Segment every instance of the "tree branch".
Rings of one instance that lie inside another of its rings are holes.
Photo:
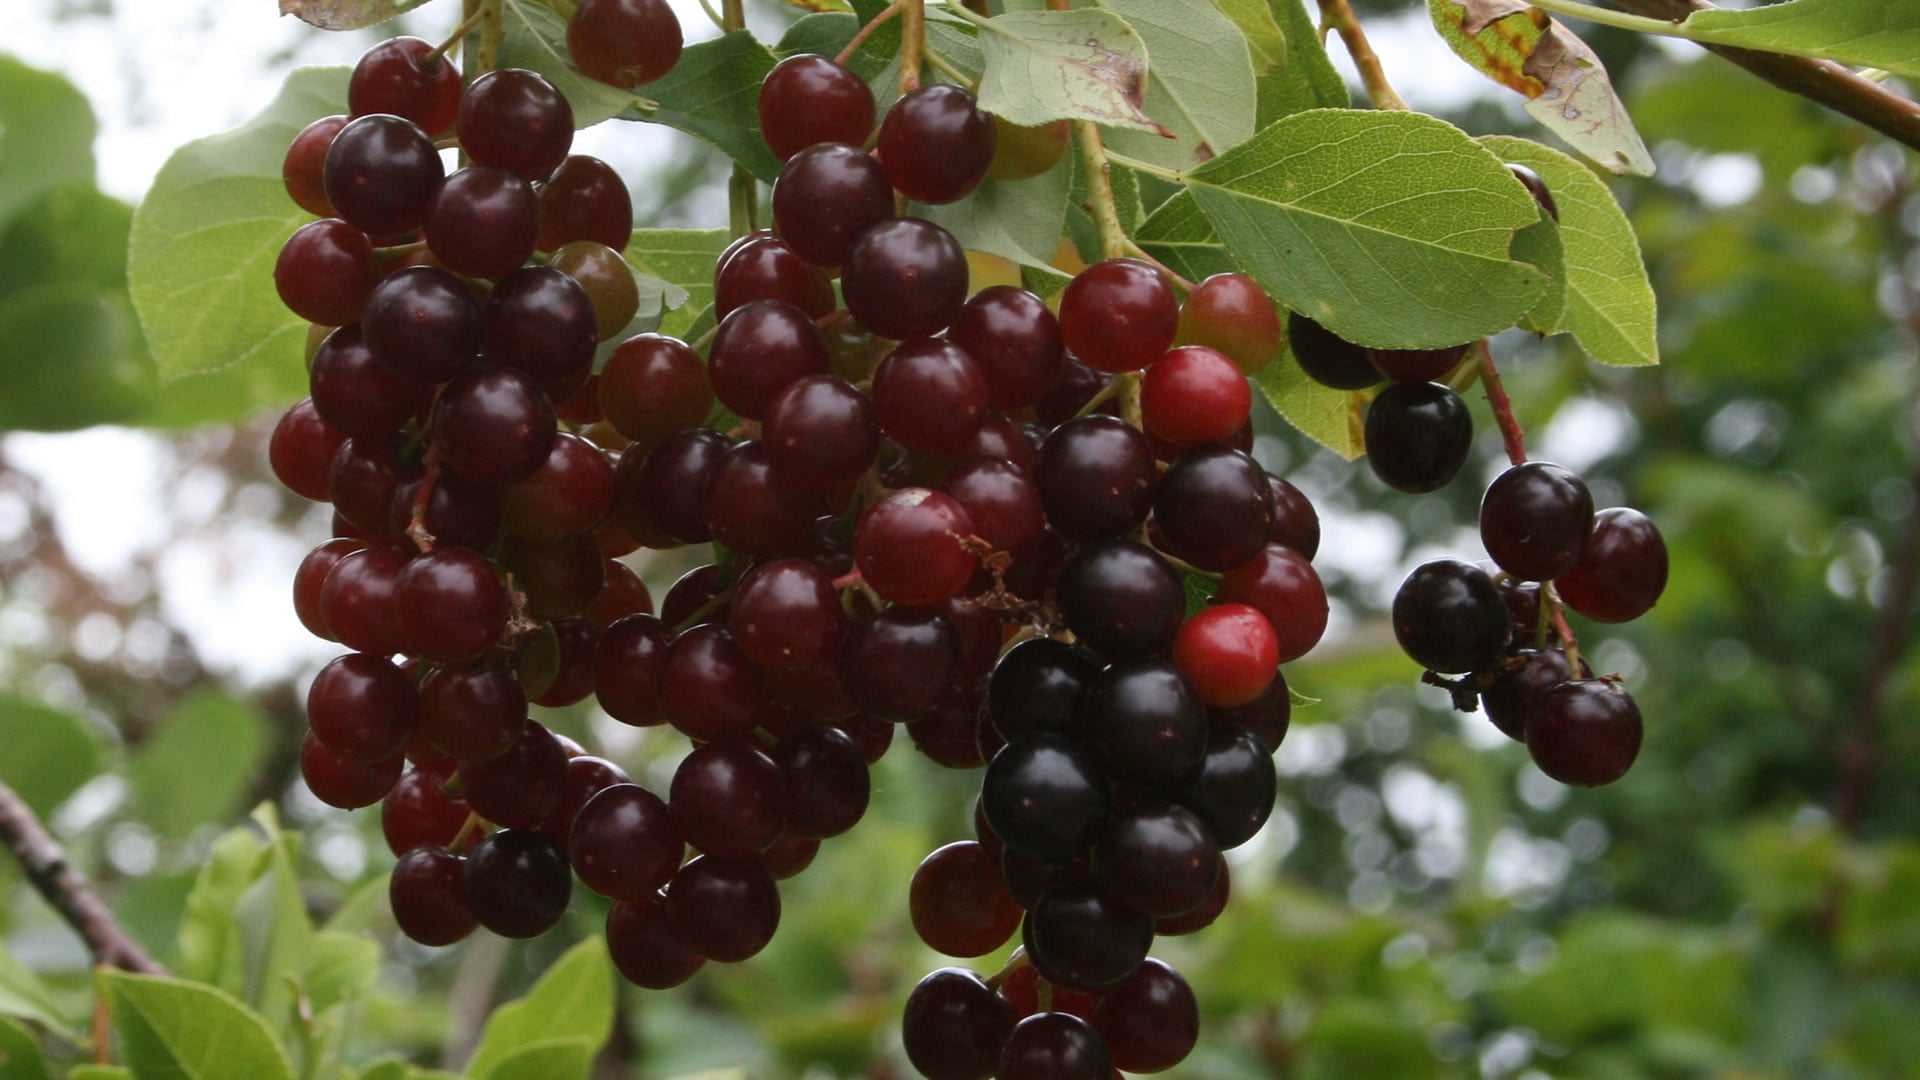
[[[1852,119],[1903,144],[1920,150],[1920,104],[1901,96],[1835,62],[1717,45],[1702,46],[1779,88],[1804,97]],[[1638,14],[1679,22],[1696,10],[1712,10],[1716,6],[1706,0],[1614,0],[1619,7]]]
[[[95,891],[67,861],[64,851],[28,806],[10,786],[0,782],[0,838],[18,861],[35,888],[82,937],[96,962],[143,974],[162,975],[167,973],[124,930]]]

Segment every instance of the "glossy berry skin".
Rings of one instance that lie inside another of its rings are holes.
[[[1136,258],[1114,258],[1097,263],[1078,273],[1061,294],[1059,311],[1062,334],[1069,352],[1097,370],[1113,373],[1132,371],[1149,366],[1170,348],[1178,330],[1179,304],[1170,284],[1154,266]]]
[[[1226,356],[1243,373],[1249,376],[1263,369],[1277,354],[1283,341],[1277,306],[1251,277],[1238,273],[1218,273],[1203,280],[1183,302],[1176,341],[1183,346],[1197,345],[1211,348]]]
[[[833,286],[820,271],[806,262],[783,241],[768,232],[751,236],[716,265],[714,300],[714,318],[721,320],[741,305],[757,300],[782,300],[799,307],[815,320],[830,314],[837,305]]]
[[[864,816],[871,794],[871,779],[866,761],[854,740],[837,726],[820,725],[799,727],[785,734],[769,753],[785,779],[790,804],[784,831],[785,837],[816,840],[837,836],[852,828]]]
[[[1151,444],[1143,434],[1117,417],[1095,414],[1064,422],[1050,433],[1042,446],[1033,476],[1049,523],[1069,539],[1086,541],[1118,536],[1140,525],[1152,505],[1154,485],[1158,476]]]
[[[375,360],[395,374],[428,383],[445,382],[473,363],[481,343],[481,308],[466,285],[454,274],[440,267],[412,266],[393,271],[374,287],[361,322],[361,331]]]
[[[1391,616],[1397,640],[1407,655],[1431,671],[1462,674],[1484,666],[1496,659],[1509,640],[1510,624],[1505,604],[1488,574],[1471,564],[1450,558],[1423,563],[1408,576],[1394,597]]]
[[[1043,977],[1076,990],[1089,991],[1115,984],[1127,978],[1145,957],[1153,937],[1153,920],[1104,892],[1090,881],[1058,886],[1045,891],[1031,910],[1025,928],[1030,952]]]
[[[540,74],[525,69],[498,69],[479,76],[464,92],[457,115],[456,130],[461,146],[475,162],[507,167],[531,182],[540,181],[555,171],[565,159],[573,138],[573,113],[565,97]]]
[[[964,507],[948,495],[922,488],[907,488],[896,491],[868,507],[862,515],[854,537],[854,561],[868,584],[889,602],[905,605],[934,605],[960,593],[978,566],[978,560],[963,547],[960,541],[974,533],[974,524]]]
[[[466,859],[464,890],[468,905],[481,926],[508,938],[535,938],[555,926],[564,915],[571,895],[572,874],[566,859],[552,838],[534,829],[504,829],[482,840]]]
[[[878,140],[878,155],[894,188],[917,202],[936,205],[958,201],[978,187],[994,158],[996,135],[993,117],[979,110],[974,95],[960,86],[933,82],[906,93],[892,105],[882,123]]]
[[[494,279],[504,277],[527,261],[533,253],[538,232],[539,201],[531,184],[509,169],[476,163],[449,176],[438,192],[424,225],[424,236],[433,254],[450,270],[471,277]]]
[[[1057,576],[1058,603],[1065,622],[1082,643],[1113,659],[1135,659],[1162,654],[1171,648],[1185,611],[1185,595],[1180,576],[1158,553],[1131,540],[1107,540],[1085,546],[1066,563]]]
[[[715,741],[744,735],[754,727],[763,692],[757,670],[743,654],[724,625],[705,623],[680,633],[661,657],[661,704],[667,720],[689,736],[702,741]]]
[[[1535,170],[1524,164],[1508,162],[1506,167],[1534,198],[1536,202],[1547,215],[1556,222],[1560,221],[1560,216],[1556,201],[1544,181]]]
[[[1290,349],[1297,363],[1308,376],[1322,385],[1338,390],[1359,390],[1371,387],[1382,381],[1382,376],[1372,363],[1366,349],[1339,337],[1304,315],[1294,312],[1289,315],[1287,334]]]
[[[613,350],[600,374],[597,394],[606,419],[621,434],[636,443],[627,452],[643,458],[648,450],[672,432],[699,426],[710,411],[713,397],[706,366],[697,353],[677,339],[657,334],[641,334],[623,341]]]
[[[483,348],[489,362],[524,372],[539,385],[551,400],[560,401],[577,391],[591,368],[598,339],[592,300],[578,282],[553,266],[526,266],[512,271],[495,286],[482,311]]]
[[[1224,572],[1246,564],[1266,547],[1272,530],[1272,503],[1265,472],[1249,455],[1218,443],[1199,446],[1180,455],[1160,478],[1154,494],[1154,518],[1169,552],[1203,570]]]
[[[393,115],[375,114],[357,118],[343,127],[330,146],[323,172],[325,195],[345,221],[372,236],[394,236],[409,232],[423,224],[444,176],[444,166],[430,138],[414,123]]]
[[[1186,345],[1171,350],[1149,367],[1142,385],[1142,413],[1146,428],[1161,438],[1180,446],[1226,441],[1247,419],[1252,405],[1251,389],[1241,369],[1223,353],[1205,346]]]
[[[978,456],[961,460],[943,479],[941,487],[967,509],[979,536],[996,550],[1019,556],[1034,552],[1042,542],[1045,524],[1041,503],[1036,489],[1025,473],[1005,458]]]
[[[761,130],[770,151],[783,162],[815,143],[841,143],[856,146],[864,144],[874,127],[876,109],[872,91],[864,80],[827,57],[806,53],[790,56],[776,64],[760,84],[757,107]]]
[[[705,964],[705,958],[680,941],[667,920],[664,904],[659,897],[650,894],[633,900],[622,900],[611,905],[607,916],[606,941],[609,955],[622,976],[636,985],[647,989],[664,990],[683,984]]]
[[[1271,538],[1273,542],[1293,549],[1306,559],[1311,560],[1317,552],[1320,540],[1320,524],[1317,512],[1306,495],[1290,482],[1278,476],[1269,474],[1268,479],[1275,510],[1275,527]]]
[[[367,441],[382,441],[424,409],[432,393],[430,385],[393,373],[376,362],[357,326],[342,326],[327,336],[314,355],[308,374],[313,405],[330,428]]]
[[[1209,728],[1204,756],[1197,771],[1173,793],[1175,799],[1193,811],[1203,821],[1223,852],[1249,841],[1264,824],[1272,810],[1277,788],[1277,777],[1272,757],[1254,734],[1232,724],[1215,724]]]
[[[1152,1073],[1167,1070],[1182,1062],[1196,1045],[1201,1022],[1194,992],[1180,973],[1160,960],[1149,958],[1124,982],[1103,994],[1086,1019],[1106,1043],[1115,1068],[1135,1073]]]
[[[582,0],[569,22],[566,36],[568,51],[574,65],[590,77],[616,87],[627,88],[649,83],[667,74],[678,63],[683,47],[682,29],[672,9],[665,0]]]
[[[819,143],[801,150],[788,160],[774,186],[771,202],[776,229],[783,240],[800,256],[816,266],[832,269],[841,265],[857,238],[870,226],[894,216],[893,190],[880,164],[854,146],[840,143]]]
[[[1018,1019],[1011,1004],[987,985],[977,973],[957,968],[943,968],[924,977],[907,999],[901,1030],[905,1051],[913,1067],[928,1080],[985,1080],[994,1075],[1003,1048]]]
[[[1578,564],[1555,583],[1563,600],[1576,611],[1598,622],[1619,623],[1639,617],[1655,605],[1666,585],[1669,566],[1667,549],[1658,530],[1646,515],[1632,508],[1614,507],[1595,513],[1592,534]]]
[[[1376,476],[1391,488],[1411,494],[1433,492],[1446,485],[1459,471],[1471,450],[1472,420],[1464,401],[1448,387],[1435,383],[1395,383],[1381,392],[1369,406],[1364,428],[1368,462]]]
[[[1022,912],[1002,878],[999,860],[974,841],[963,841],[946,845],[929,854],[915,871],[910,888],[910,915],[916,931],[928,946],[948,956],[963,957],[983,956],[999,948],[1019,927]]]
[[[739,581],[729,615],[729,624],[741,650],[761,668],[807,669],[831,662],[839,652],[845,618],[839,598],[826,574],[813,564],[800,558],[779,558],[755,566]]]
[[[547,459],[558,425],[549,401],[529,377],[513,368],[493,367],[466,371],[444,387],[434,410],[433,437],[444,465],[468,479],[485,485],[509,484],[533,474]]]
[[[617,172],[602,159],[588,155],[569,155],[539,187],[539,250],[552,251],[580,239],[604,244],[618,253],[630,243],[633,222],[631,195]]]
[[[1290,548],[1271,543],[1251,561],[1225,574],[1215,600],[1224,603],[1243,603],[1258,609],[1272,625],[1279,651],[1279,663],[1285,664],[1308,653],[1325,633],[1329,614],[1329,605],[1325,586],[1306,558]]]
[[[481,665],[437,667],[420,685],[421,713],[419,732],[433,748],[459,761],[484,761],[508,752],[520,739],[527,722],[527,697],[518,677],[500,665]]]
[[[415,37],[394,37],[378,43],[361,56],[351,76],[348,89],[349,110],[354,117],[378,113],[395,114],[415,123],[429,136],[439,136],[453,125],[463,87],[459,67],[443,58],[426,59],[433,46]]]
[[[304,499],[321,502],[328,501],[328,476],[333,460],[346,436],[325,423],[310,398],[296,403],[282,416],[270,438],[268,455],[271,468],[282,484]]]
[[[1210,607],[1194,615],[1181,627],[1173,647],[1173,662],[1210,707],[1230,708],[1244,705],[1260,696],[1278,673],[1279,644],[1271,623],[1256,609],[1244,604],[1227,603]]]
[[[1643,729],[1639,709],[1629,694],[1616,683],[1597,679],[1583,679],[1564,683],[1539,695],[1527,723],[1526,740],[1530,755],[1544,773],[1565,784],[1592,787],[1610,783],[1624,775],[1632,765],[1642,741]]]
[[[780,300],[761,300],[745,304],[728,314],[716,330],[708,357],[713,393],[728,407],[746,419],[764,419],[775,397],[790,383],[804,376],[828,372],[831,360],[823,338],[804,309]]]
[[[995,1073],[999,1080],[1108,1080],[1114,1069],[1110,1055],[1101,1037],[1081,1018],[1062,1012],[1036,1014],[1020,1021],[1008,1039]]]
[[[774,396],[766,409],[761,438],[775,467],[806,484],[823,489],[855,481],[873,464],[879,445],[880,432],[872,400],[852,384],[835,375],[814,373],[792,380]]]
[[[1160,659],[1138,659],[1113,663],[1097,676],[1080,702],[1080,726],[1108,777],[1156,788],[1183,778],[1198,764],[1206,744],[1208,726],[1204,703],[1193,687],[1171,663]]]
[[[465,794],[471,808],[487,820],[507,828],[537,830],[548,821],[564,797],[568,780],[567,752],[557,737],[537,721],[527,721],[519,738],[505,753],[483,761],[466,763],[461,770]]]
[[[310,731],[304,736],[300,751],[300,767],[303,778],[316,798],[333,807],[349,810],[370,806],[380,801],[399,779],[405,764],[404,758],[397,753],[379,762],[352,762],[333,754]]]
[[[1081,855],[1097,840],[1107,821],[1111,797],[1096,758],[1076,740],[1061,734],[1043,731],[1000,749],[989,764],[982,783],[981,800],[984,817],[1008,850],[1042,862],[1064,861]]]
[[[1560,648],[1549,647],[1537,650],[1531,648],[1519,650],[1501,661],[1500,674],[1481,691],[1481,710],[1500,731],[1516,741],[1525,742],[1528,722],[1545,693],[1572,679],[1566,655]],[[1591,678],[1591,672],[1583,658],[1580,678]]]
[[[299,317],[326,326],[342,326],[356,322],[375,284],[374,250],[364,232],[337,218],[327,218],[305,224],[288,239],[276,259],[274,274],[276,288],[283,303]]]
[[[394,867],[389,882],[390,908],[401,931],[414,941],[429,946],[451,945],[467,937],[478,924],[467,903],[464,893],[465,860],[442,845],[415,847],[400,856]]]
[[[1156,919],[1182,916],[1201,906],[1212,892],[1221,867],[1220,850],[1208,828],[1192,811],[1174,801],[1154,800],[1116,812],[1094,851],[1095,880],[1118,900]]]
[[[343,113],[316,119],[302,130],[290,144],[283,162],[283,181],[289,195],[301,208],[321,218],[336,217],[337,213],[325,194],[323,172],[325,159],[334,137],[351,119]]]
[[[504,581],[487,558],[470,549],[441,545],[410,560],[396,582],[396,601],[402,629],[409,643],[409,654],[443,664],[459,664],[478,659],[499,640],[506,627],[511,602]]]
[[[352,762],[376,762],[395,756],[411,737],[419,714],[419,695],[410,679],[384,657],[354,652],[331,661],[314,679],[307,697],[307,717],[315,735],[332,753]]]
[[[948,326],[947,339],[963,348],[986,376],[992,408],[1004,411],[1031,404],[1047,392],[1059,375],[1065,358],[1065,347],[1056,316],[1036,294],[1007,284],[984,288],[969,299]]]
[[[873,378],[871,394],[876,419],[882,432],[909,450],[950,456],[964,450],[988,415],[988,389],[984,376],[964,350],[948,341],[922,338],[901,344],[882,361]]]
[[[601,707],[616,720],[633,726],[652,726],[667,722],[660,701],[660,676],[664,656],[674,636],[663,621],[650,615],[633,615],[620,619],[607,627],[596,646],[594,673],[594,691]]]
[[[1079,701],[1101,670],[1098,661],[1084,650],[1054,638],[1031,638],[1016,645],[999,658],[989,678],[985,709],[1002,737],[1011,742],[1045,729],[1072,732],[1077,726]]]
[[[1461,345],[1446,348],[1432,349],[1368,349],[1369,359],[1381,374],[1396,382],[1422,383],[1442,380],[1460,364],[1469,346]]]
[[[912,721],[929,715],[945,700],[958,658],[952,626],[936,607],[912,607],[895,604],[853,624],[846,634],[837,666],[842,685],[855,704],[866,714],[898,721]]]
[[[1496,564],[1518,579],[1540,581],[1556,579],[1572,571],[1585,551],[1594,523],[1592,497],[1583,481],[1568,470],[1549,462],[1531,461],[1507,469],[1490,484],[1481,503],[1479,522],[1482,541]]]
[[[757,860],[699,856],[678,870],[664,893],[668,921],[682,942],[708,959],[729,963],[742,961],[758,953],[773,937],[782,911],[776,881]]]
[[[901,217],[878,222],[860,232],[848,250],[842,271],[842,292],[849,312],[876,335],[902,341],[933,335],[948,325],[966,302],[968,273],[963,251],[948,230],[920,218]]]
[[[1064,118],[1035,126],[1014,125],[995,115],[993,119],[996,131],[995,157],[986,172],[993,179],[1011,180],[1027,179],[1047,173],[1064,157],[1071,142],[1071,122]]]
[[[744,740],[729,740],[707,743],[695,748],[675,770],[668,802],[681,833],[693,847],[710,856],[745,857],[765,849],[780,837],[787,817],[789,799],[783,775],[770,758]]]

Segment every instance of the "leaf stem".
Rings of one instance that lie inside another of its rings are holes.
[[[1374,108],[1404,110],[1408,107],[1392,88],[1387,80],[1378,55],[1374,52],[1347,0],[1319,0],[1322,17],[1322,35],[1329,26],[1337,31],[1360,73]]]
[[[920,87],[922,62],[925,49],[925,17],[924,0],[900,0],[903,21],[898,88],[899,94],[903,96]]]
[[[759,197],[757,180],[744,166],[735,163],[729,181],[730,233],[736,239],[756,231]],[[720,23],[721,29],[727,33],[746,29],[746,19],[743,0],[723,0],[723,17]]]
[[[1096,222],[1103,258],[1113,258],[1125,255],[1127,240],[1120,220],[1111,178],[1111,169],[1097,124],[1086,120],[1076,120],[1073,124],[1076,139],[1081,151],[1086,178],[1087,208]]]
[[[1130,236],[1126,241],[1126,250],[1128,254],[1151,264],[1170,279],[1182,293],[1192,293],[1196,287],[1195,283],[1180,275],[1141,247]]]
[[[1505,391],[1492,357],[1487,339],[1483,338],[1476,344],[1479,372],[1503,438],[1511,464],[1519,465],[1528,461],[1524,446],[1524,433],[1513,413],[1511,402]]]
[[[937,68],[957,84],[977,91],[979,81],[960,70],[942,56],[929,45],[923,52],[925,62]]]
[[[466,14],[460,25],[442,42],[421,57],[419,64],[423,68],[429,64],[438,62],[476,26],[483,14],[482,10],[477,9]]]
[[[1186,173],[1108,150],[1105,155],[1108,161],[1170,182],[1184,184],[1186,180]]]
[[[1573,0],[1529,0],[1538,8],[1604,25],[1630,30],[1691,40],[1699,40],[1691,33],[1682,29],[1679,23],[1666,20],[1635,15]]]
[[[712,23],[723,31],[728,29],[725,21],[721,15],[715,11],[708,0],[699,0],[700,6]]]
[[[864,42],[881,26],[895,16],[901,13],[901,5],[898,2],[891,4],[863,26],[835,58],[837,64],[844,66]]]
[[[478,67],[480,75],[498,68],[498,55],[504,35],[504,27],[499,0],[480,0],[480,43],[478,53]]]

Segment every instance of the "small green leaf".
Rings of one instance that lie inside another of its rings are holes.
[[[500,66],[534,70],[546,78],[568,99],[576,128],[587,127],[619,115],[637,102],[635,94],[588,77],[572,65],[566,42],[566,21],[538,0],[499,0],[503,34],[499,52]]]
[[[23,1026],[10,1019],[0,1016],[0,1076],[12,1080],[48,1080],[47,1065],[37,1038]]]
[[[1637,366],[1659,363],[1656,327],[1656,301],[1631,223],[1601,179],[1572,157],[1529,140],[1492,135],[1480,140],[1502,160],[1528,165],[1542,176],[1560,211],[1558,232],[1564,247],[1566,296],[1563,314],[1549,332],[1571,332],[1593,359],[1614,366]]]
[[[68,1016],[39,977],[29,969],[8,949],[0,949],[0,1014],[29,1020],[70,1041],[77,1039],[77,1027],[81,1018]]]
[[[1059,295],[1072,280],[1071,276],[1050,266],[1043,267],[1021,266],[1022,286],[1045,300],[1050,300]]]
[[[243,941],[233,914],[242,896],[265,869],[266,845],[252,828],[243,826],[228,831],[216,840],[198,873],[183,909],[177,942],[180,959],[176,971],[181,977],[213,985],[236,994],[244,992],[245,964]]]
[[[522,999],[497,1009],[488,1021],[465,1074],[472,1080],[506,1080],[510,1077],[526,1077],[530,1080],[555,1080],[566,1075],[580,1075],[611,1029],[614,1008],[613,973],[604,942],[595,937],[578,944],[556,961]],[[535,1061],[573,1061],[567,1055],[580,1048],[585,1052],[579,1068],[570,1073],[526,1071],[529,1065],[515,1062],[516,1056],[538,1049]]]
[[[767,149],[758,120],[758,87],[777,62],[775,55],[746,31],[735,31],[720,38],[687,47],[672,71],[644,88],[646,99],[657,107],[639,104],[623,114],[626,118],[645,120],[670,126],[709,142],[765,182],[772,183],[781,171],[781,162]]]
[[[1024,180],[986,180],[966,199],[939,206],[914,206],[913,213],[946,228],[964,249],[988,252],[1028,266],[1045,267],[1054,254],[1065,220],[1073,170],[1070,158],[1064,158],[1045,174]]]
[[[114,1023],[135,1076],[177,1078],[192,1080],[293,1080],[290,1065],[263,1020],[224,991],[175,979],[110,972],[101,974],[107,990]]]
[[[0,338],[9,344],[8,392],[0,397],[0,429],[60,431],[132,419],[143,410],[155,381],[151,363],[140,343],[137,320],[123,290],[101,288],[77,282],[56,282],[0,300]]]
[[[244,999],[253,1004],[268,1021],[284,1032],[297,1023],[295,979],[308,968],[316,935],[307,911],[292,849],[299,837],[282,831],[273,804],[263,803],[250,815],[265,833],[268,840],[262,875],[243,893],[232,914],[243,941],[246,975]]]
[[[319,29],[337,31],[358,29],[374,25],[424,4],[428,0],[280,0],[279,8],[281,15],[291,15]]]
[[[1262,76],[1275,67],[1286,64],[1287,37],[1276,20],[1272,5],[1266,0],[1211,0],[1215,8],[1237,26],[1248,43],[1257,74]]]
[[[1507,256],[1515,231],[1538,220],[1538,208],[1496,157],[1452,125],[1413,111],[1313,110],[1283,118],[1247,143],[1188,173],[1185,181],[1233,259],[1281,302],[1349,340],[1378,348],[1438,348],[1470,340],[1507,327],[1538,303],[1546,288],[1544,274]]]
[[[1322,699],[1306,696],[1290,685],[1288,686],[1290,706],[1295,708],[1308,707],[1322,703]]]
[[[1308,377],[1294,358],[1289,345],[1283,347],[1279,355],[1249,379],[1276,411],[1298,430],[1350,462],[1365,452],[1362,418],[1364,395],[1329,388]]]
[[[381,958],[381,950],[378,942],[366,936],[338,931],[320,931],[313,935],[308,963],[301,979],[306,1007],[317,1015],[335,1006],[358,1000],[370,991],[377,977]]]
[[[1920,76],[1920,6],[1903,0],[1791,0],[1787,2],[1743,10],[1697,10],[1679,25],[1679,33],[1694,41],[1834,60],[1842,63],[1872,67],[1908,76]]]
[[[1244,33],[1208,0],[1097,0],[1099,6],[1123,18],[1141,37],[1149,54],[1148,85],[1143,107],[1148,115],[1175,135],[1170,139],[1157,133],[1116,129],[1105,134],[1105,144],[1118,153],[1180,170],[1205,162],[1250,138],[1256,129],[1257,89],[1253,62]]]
[[[504,1057],[489,1063],[484,1071],[471,1066],[466,1074],[469,1080],[583,1080],[590,1071],[599,1043],[585,1039],[544,1039],[518,1046]]]
[[[0,56],[0,224],[8,221],[44,192],[76,182],[94,183],[94,161],[91,148],[97,126],[88,100],[65,77],[31,67],[7,56]]]
[[[1347,85],[1323,46],[1317,27],[1300,0],[1270,0],[1270,8],[1285,36],[1286,52],[1285,63],[1260,78],[1257,127],[1263,129],[1281,117],[1314,108],[1347,108],[1351,103]]]
[[[980,108],[1016,125],[1035,126],[1062,118],[1090,120],[1113,127],[1162,134],[1167,131],[1141,111],[1147,90],[1147,46],[1128,22],[1104,10],[1080,9],[1071,11],[1010,12],[988,20],[978,36],[985,67],[978,98]]]
[[[0,694],[0,742],[7,750],[0,758],[0,780],[11,786],[36,813],[45,818],[94,773],[99,759],[99,745],[80,720],[69,713],[10,695]],[[0,341],[13,343],[15,339],[0,337]]]
[[[288,199],[280,173],[287,146],[306,124],[322,116],[344,112],[349,68],[303,68],[291,73],[273,102],[247,123],[227,133],[193,141],[175,151],[162,167],[145,199],[135,210],[129,242],[130,292],[160,377],[166,380],[241,364],[288,367],[300,372],[307,324],[280,304],[271,271],[286,237],[311,217]]]
[[[128,769],[135,817],[168,838],[182,839],[202,824],[229,821],[243,795],[254,783],[264,747],[263,721],[255,707],[215,691],[204,691],[183,699],[158,721],[151,735],[141,744]],[[219,761],[219,769],[208,769],[207,762]]]
[[[1655,166],[1598,56],[1573,31],[1523,0],[1429,0],[1429,13],[1437,30],[1459,56],[1485,75],[1527,97],[1526,112],[1586,155],[1615,173],[1651,174]]]
[[[662,334],[687,339],[701,315],[713,306],[713,265],[730,240],[727,230],[692,230],[655,229],[635,231],[623,255],[630,266],[639,274],[666,283],[670,288],[663,293],[662,301],[668,310],[657,329]]]

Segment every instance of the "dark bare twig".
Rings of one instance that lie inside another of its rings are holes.
[[[64,852],[33,811],[12,788],[0,782],[0,838],[15,857],[35,888],[81,936],[98,963],[141,974],[164,975],[166,970],[126,933],[92,887],[68,862]]]

